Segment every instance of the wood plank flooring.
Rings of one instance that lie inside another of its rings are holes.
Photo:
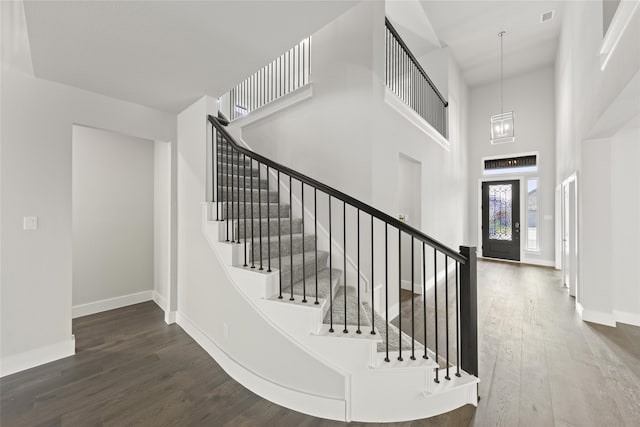
[[[479,285],[480,404],[477,409],[469,405],[438,417],[390,426],[640,426],[640,328],[624,325],[612,328],[582,322],[575,313],[573,301],[561,286],[558,272],[551,269],[496,262],[481,261],[478,265]],[[0,426],[337,426],[345,424],[311,417],[275,405],[250,392],[230,378],[178,325],[165,325],[161,309],[149,302],[73,320],[77,349],[74,356],[0,379]],[[409,313],[413,298],[406,294],[402,312]]]

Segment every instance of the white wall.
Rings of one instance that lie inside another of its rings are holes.
[[[538,152],[538,171],[524,174],[525,178],[538,177],[538,226],[539,252],[526,250],[526,227],[522,226],[521,249],[521,261],[553,265],[555,257],[555,224],[553,220],[555,213],[555,153],[554,70],[550,67],[533,71],[504,81],[504,111],[514,111],[515,142],[491,145],[490,140],[490,116],[500,113],[500,86],[498,82],[476,87],[471,90],[470,101],[469,132],[469,212],[470,238],[480,247],[482,243],[479,234],[479,179],[502,179],[502,176],[493,175],[484,178],[482,158],[492,156],[508,156],[519,153]],[[526,201],[526,178],[521,184],[521,202]],[[526,224],[526,203],[521,211],[521,224]]]
[[[72,302],[74,307],[99,301],[154,290],[154,145],[153,141],[82,126],[72,126],[72,195],[73,241]]]
[[[179,314],[198,327],[202,333],[232,359],[255,375],[284,387],[321,396],[344,399],[344,377],[340,374],[311,356],[264,319],[252,305],[242,295],[225,270],[226,266],[215,255],[202,230],[202,203],[206,201],[206,168],[207,136],[210,131],[207,126],[207,114],[216,114],[215,99],[204,97],[178,115],[178,181],[179,187],[178,238],[178,304]]]
[[[462,119],[466,114],[467,90],[454,62],[448,67],[449,99],[450,146],[446,148],[436,142],[385,101],[384,2],[362,2],[313,35],[311,80],[313,87],[313,98],[242,128],[243,139],[256,151],[338,189],[395,217],[400,213],[399,176],[400,154],[408,156],[420,162],[423,173],[421,185],[422,215],[419,222],[424,232],[455,248],[462,244],[466,233],[464,222],[466,181],[465,132]],[[376,226],[376,260],[383,260],[384,250],[379,246],[384,238],[384,228]],[[376,285],[384,281],[384,262],[376,262]],[[389,277],[395,281],[390,286],[397,286],[397,261],[391,259]],[[356,260],[354,237],[347,237],[347,251],[352,260]],[[319,202],[319,221],[326,226],[325,202]],[[370,277],[369,257],[363,257],[362,266],[365,276]],[[397,231],[390,233],[389,247],[397,247]],[[347,217],[347,230],[355,230],[355,216]],[[361,251],[368,254],[369,234],[361,242]],[[341,227],[334,227],[334,240],[342,242]],[[342,216],[342,203],[335,203],[334,215]],[[366,225],[370,221],[363,216]],[[340,259],[333,265],[341,265]]]
[[[73,350],[71,323],[72,291],[72,203],[71,157],[72,126],[76,124],[109,130],[152,140],[175,141],[175,116],[137,105],[33,77],[23,72],[12,63],[2,62],[2,94],[1,223],[2,246],[1,261],[1,341],[2,375],[70,354]],[[5,32],[15,14],[6,14],[7,2],[2,2],[3,35],[2,50],[16,46],[10,37],[5,37]],[[22,231],[23,216],[38,216],[39,230]],[[14,30],[8,29],[8,34],[14,34]]]
[[[563,23],[555,67],[556,83],[557,147],[556,183],[560,183],[575,171],[578,177],[578,245],[579,280],[576,299],[583,309],[583,319],[612,325],[617,321],[640,324],[640,310],[637,302],[638,278],[625,269],[628,260],[640,259],[638,248],[630,247],[626,236],[634,235],[636,229],[621,230],[619,221],[628,220],[627,213],[633,214],[640,198],[637,185],[629,184],[636,179],[635,169],[629,169],[628,159],[637,156],[636,140],[630,139],[634,131],[623,131],[625,120],[621,117],[638,110],[637,93],[632,82],[637,81],[640,68],[640,52],[637,41],[640,37],[640,13],[637,9],[625,31],[620,38],[605,68],[601,69],[600,49],[603,41],[601,4],[597,2],[567,2],[563,14]],[[607,201],[611,204],[611,210],[597,217]],[[632,100],[625,108],[620,108],[620,99]]]
[[[616,316],[618,321],[629,323],[640,323],[640,256],[640,251],[637,246],[640,241],[640,170],[637,166],[637,162],[640,158],[640,127],[622,130],[611,139],[611,198],[612,250],[611,254],[612,262],[612,282],[615,288],[614,303],[614,310],[618,312]]]
[[[171,160],[171,144],[166,142],[154,141],[154,227],[154,299],[165,311],[169,311],[168,305],[172,271],[171,264]]]

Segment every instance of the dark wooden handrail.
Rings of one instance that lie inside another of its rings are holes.
[[[370,215],[375,218],[402,231],[435,249],[462,264],[466,263],[467,258],[459,253],[418,230],[395,218],[340,191],[290,168],[243,147],[232,137],[223,124],[226,120],[213,116],[209,115],[208,119],[212,126],[226,138],[233,147],[233,149],[265,165],[289,176],[305,184],[323,192]]]
[[[418,70],[425,79],[431,88],[432,88],[443,104],[445,108],[448,107],[448,103],[432,81],[426,72],[420,64],[404,41],[397,31],[393,26],[389,20],[389,19],[385,17],[385,25],[390,31],[401,46],[404,51],[409,57]]]

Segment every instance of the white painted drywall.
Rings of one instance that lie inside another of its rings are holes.
[[[52,82],[31,77],[9,63],[3,63],[2,71],[1,122],[2,155],[1,162],[1,228],[2,242],[1,265],[1,301],[0,328],[2,361],[20,359],[22,354],[62,343],[71,343],[72,271],[72,200],[71,160],[72,126],[78,124],[154,140],[175,141],[175,116],[137,105]],[[26,232],[22,230],[23,216],[38,216],[39,230]],[[61,355],[44,356],[33,363],[43,363]],[[3,36],[5,31],[5,8],[8,2],[2,2]],[[3,50],[11,41],[2,37]]]
[[[450,146],[447,151],[384,101],[385,37],[383,2],[362,2],[312,36],[312,78],[313,98],[291,108],[277,112],[266,119],[254,122],[242,129],[243,139],[256,151],[338,189],[395,217],[399,214],[399,154],[403,153],[420,162],[423,173],[421,186],[422,214],[420,222],[424,232],[455,248],[464,243],[466,207],[466,167],[464,118],[466,114],[467,90],[454,62],[448,65]],[[376,223],[375,284],[384,283],[384,229]],[[391,257],[389,264],[390,289],[397,289],[397,257]],[[328,228],[326,200],[319,200],[319,222]],[[356,238],[348,234],[347,252],[351,259],[356,260]],[[368,227],[360,246],[362,253],[369,253],[370,237]],[[355,216],[347,215],[347,233],[356,231]],[[333,227],[334,239],[342,245],[342,227]],[[362,258],[362,269],[369,278],[370,260],[368,256]],[[397,231],[389,234],[389,248],[397,248]],[[333,218],[342,217],[342,204],[334,202]],[[397,300],[396,292],[391,292],[390,306]],[[337,258],[333,265],[341,266],[342,261]],[[363,216],[363,222],[369,226],[369,218]]]
[[[499,82],[472,88],[470,98],[469,133],[469,222],[471,239],[480,247],[482,243],[478,235],[479,225],[478,180],[484,179],[482,157],[497,156],[509,156],[513,154],[533,152],[538,152],[538,170],[524,176],[538,178],[538,222],[539,252],[526,251],[526,239],[521,237],[521,261],[552,265],[555,258],[555,224],[553,220],[555,213],[555,127],[554,100],[554,73],[551,66],[524,74],[504,81],[504,111],[514,111],[515,141],[511,143],[491,145],[490,140],[490,116],[500,113],[500,87]],[[526,182],[521,182],[521,201],[526,199]],[[527,211],[521,209],[521,222],[525,221]],[[485,179],[497,179],[498,175],[491,175]]]
[[[579,278],[577,301],[583,308],[583,318],[609,324],[615,323],[617,310],[639,318],[640,310],[633,308],[635,301],[632,295],[638,287],[619,265],[606,255],[607,250],[625,260],[638,258],[637,250],[620,254],[629,247],[618,241],[624,232],[618,229],[617,221],[623,219],[617,210],[603,215],[597,220],[593,217],[602,207],[602,190],[613,195],[607,200],[613,205],[621,204],[632,212],[640,196],[638,191],[626,191],[623,198],[611,187],[622,181],[619,170],[612,172],[612,164],[625,166],[626,157],[637,153],[628,143],[612,147],[624,126],[619,116],[633,110],[614,105],[629,91],[633,92],[632,81],[637,78],[640,67],[640,53],[637,42],[640,37],[640,14],[637,10],[618,42],[605,68],[601,69],[600,50],[602,46],[602,8],[599,2],[566,2],[563,14],[563,22],[555,65],[556,85],[556,184],[560,183],[576,171],[578,178],[578,258]],[[623,278],[622,283],[614,282],[614,278]],[[632,171],[629,180],[633,182],[634,176]],[[619,286],[630,286],[623,290]]]
[[[640,170],[637,163],[640,158],[640,127],[622,130],[612,138],[611,143],[611,232],[612,282],[615,288],[614,307],[615,311],[635,316],[636,322],[640,320],[640,255],[638,244],[640,240]],[[619,318],[616,320],[626,323],[627,319]]]
[[[154,141],[154,164],[153,168],[154,178],[153,182],[154,204],[153,234],[154,238],[154,269],[153,282],[154,298],[157,303],[166,310],[168,310],[168,301],[171,278],[171,144],[163,141]]]
[[[72,126],[72,202],[73,234],[72,303],[76,306],[124,296],[154,289],[154,146],[153,141],[82,126]]]
[[[343,376],[310,355],[268,323],[240,293],[225,272],[225,267],[216,256],[202,231],[202,203],[206,201],[206,168],[207,136],[210,132],[206,120],[207,114],[216,114],[216,103],[213,98],[204,97],[178,115],[178,229],[178,293],[178,308],[181,316],[186,317],[236,362],[262,378],[288,388],[321,396],[343,399],[345,394],[345,380]]]

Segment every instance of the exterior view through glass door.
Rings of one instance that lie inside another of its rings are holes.
[[[482,187],[482,255],[487,257],[519,261],[520,257],[520,183],[517,179],[507,181],[499,181],[483,182]]]

